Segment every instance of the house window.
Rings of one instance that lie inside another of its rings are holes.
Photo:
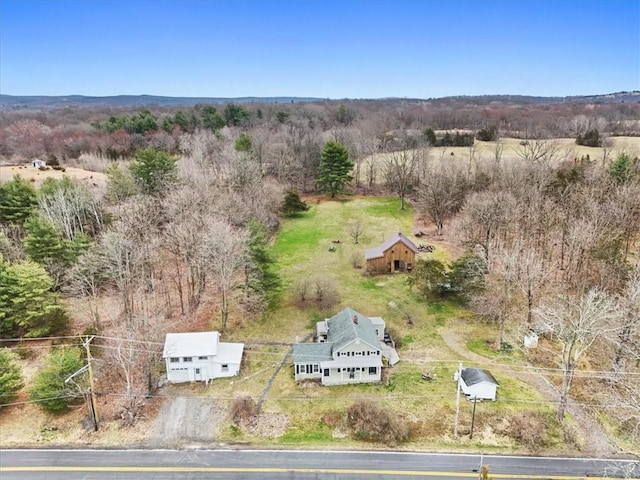
[[[376,375],[377,373],[377,367],[369,367],[369,374],[372,375]]]
[[[313,373],[318,373],[319,371],[319,366],[318,364],[314,364],[313,367]]]
[[[221,371],[224,372],[228,372],[229,370],[229,365],[227,364],[222,364],[221,367]]]
[[[179,357],[170,357],[170,363],[178,363],[180,361]]]
[[[209,358],[206,356],[200,356],[199,355],[198,360],[206,360]]]
[[[326,377],[330,376],[329,375],[329,369],[324,369],[323,375]]]
[[[192,357],[183,357],[183,362],[192,362]]]
[[[341,373],[341,368],[338,368],[337,371],[339,373]]]

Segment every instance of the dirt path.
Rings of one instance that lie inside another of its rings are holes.
[[[226,413],[224,409],[216,405],[215,399],[211,397],[176,397],[167,399],[158,413],[150,444],[155,447],[177,447],[195,443],[199,444],[215,442],[218,436],[220,426]]]
[[[582,439],[582,453],[595,457],[607,457],[621,452],[620,448],[609,438],[603,428],[587,411],[570,398],[567,405],[567,413],[574,419],[579,434]],[[521,372],[504,365],[500,364],[501,369],[510,371],[512,376],[530,385],[542,394],[548,401],[559,401],[559,392],[542,374]],[[485,357],[469,351],[459,337],[452,331],[442,331],[441,335],[447,345],[462,359],[485,366],[496,362]]]

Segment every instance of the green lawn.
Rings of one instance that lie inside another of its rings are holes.
[[[327,445],[355,446],[358,442],[341,433],[340,424],[328,426],[325,418],[343,418],[346,408],[358,400],[377,402],[394,414],[412,422],[420,431],[413,442],[417,446],[428,444],[448,448],[460,444],[451,438],[455,404],[455,384],[452,379],[459,357],[447,347],[439,331],[453,324],[461,339],[482,338],[466,346],[476,353],[503,363],[516,360],[486,349],[484,339],[496,335],[490,326],[475,323],[463,306],[453,301],[428,302],[416,297],[407,286],[407,275],[400,274],[369,277],[352,265],[352,255],[356,252],[364,256],[364,249],[379,245],[383,240],[400,231],[417,242],[412,235],[413,212],[410,207],[401,212],[398,198],[352,198],[332,201],[326,200],[313,204],[308,212],[284,220],[272,248],[284,286],[278,306],[257,322],[243,325],[233,336],[247,341],[295,342],[314,331],[316,321],[331,316],[347,306],[369,316],[381,316],[402,346],[399,350],[401,361],[387,372],[388,378],[384,384],[324,387],[314,383],[296,384],[290,363],[277,375],[263,405],[264,413],[286,414],[288,422],[284,435],[268,439],[254,437],[230,426],[227,440],[290,445]],[[242,379],[220,383],[220,394],[231,397],[237,392],[257,397],[287,351],[287,347],[270,347],[262,345],[248,349]],[[479,425],[533,408],[548,414],[551,409],[541,402],[538,394],[524,383],[498,374],[500,402],[484,402],[479,411]],[[325,311],[312,302],[299,306],[293,287],[303,279],[319,277],[332,278],[339,292],[339,302]],[[364,232],[357,245],[349,235],[348,224],[351,219],[360,219],[364,225]],[[464,400],[461,407],[462,425],[466,425],[472,405]],[[509,439],[500,438],[494,446],[512,448]],[[421,374],[427,370],[435,377],[430,381],[422,381]],[[336,252],[328,251],[331,245],[336,246]]]

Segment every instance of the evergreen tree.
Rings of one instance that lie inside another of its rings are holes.
[[[589,130],[583,135],[578,135],[576,139],[576,144],[581,145],[592,147],[598,147],[602,146],[602,140],[598,130],[594,128]]]
[[[264,227],[258,222],[253,220],[248,223],[249,231],[249,263],[246,270],[246,281],[247,295],[252,292],[256,298],[260,299],[259,304],[265,304],[269,306],[273,303],[281,286],[281,280],[275,269],[276,265],[276,261],[270,251],[266,234]]]
[[[640,164],[637,158],[634,160],[628,153],[624,152],[617,156],[615,160],[609,165],[608,172],[609,176],[617,183],[624,183],[632,179],[636,175],[640,175]]]
[[[449,282],[446,265],[442,261],[435,259],[419,259],[408,280],[409,285],[415,288],[420,296],[426,299],[435,296],[441,295],[449,291]]]
[[[17,392],[24,386],[23,379],[20,368],[15,362],[15,358],[11,351],[7,349],[0,349],[0,405],[9,403],[14,400],[17,395]]]
[[[424,135],[429,145],[434,146],[436,146],[437,142],[437,138],[435,133],[433,129],[429,128],[425,130]]]
[[[239,152],[250,152],[252,148],[252,140],[250,136],[246,133],[242,133],[236,140],[235,145],[235,150]]]
[[[245,109],[244,107],[231,103],[227,104],[223,112],[224,120],[227,126],[240,126],[245,125],[248,121],[250,117],[250,112]]]
[[[151,148],[140,150],[136,153],[136,159],[129,166],[130,170],[133,175],[136,184],[142,193],[152,195],[159,195],[165,192],[166,187],[174,183],[177,177],[177,159],[167,153]]]
[[[317,183],[320,190],[330,194],[332,198],[338,193],[343,192],[344,186],[352,180],[352,172],[354,164],[349,158],[348,151],[345,146],[337,142],[329,141],[325,145],[321,153],[322,158],[319,169],[319,174],[317,178]]]
[[[297,191],[290,190],[286,193],[282,208],[282,210],[285,215],[292,215],[297,213],[304,212],[309,210],[309,205],[301,199]]]
[[[80,377],[75,377],[73,382],[65,382],[65,380],[82,368],[84,363],[80,349],[74,347],[53,350],[49,356],[46,367],[38,372],[29,391],[30,399],[36,402],[45,411],[51,413],[60,413],[66,411],[70,405],[81,402],[82,398],[77,386],[81,379]]]
[[[10,264],[0,260],[0,338],[37,337],[62,332],[67,325],[67,317],[59,301],[59,296],[51,291],[53,280],[42,266],[30,261],[14,264]]]
[[[216,132],[225,126],[225,119],[217,112],[216,108],[210,105],[205,105],[200,108],[200,112],[202,120],[202,126],[207,129],[211,131]]]
[[[0,183],[0,223],[11,223],[19,225],[23,225],[37,205],[37,192],[31,183],[17,175],[16,174],[10,182]]]
[[[136,194],[136,185],[135,180],[131,171],[120,168],[118,162],[113,162],[108,165],[106,172],[107,180],[107,189],[104,197],[112,204],[115,205]]]
[[[451,290],[463,299],[467,299],[480,292],[485,289],[485,277],[487,266],[483,257],[472,251],[468,251],[452,263],[450,272],[448,274]]]

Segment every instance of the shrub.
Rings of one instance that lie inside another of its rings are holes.
[[[602,146],[602,140],[599,133],[598,129],[592,129],[587,131],[584,135],[578,135],[576,139],[576,144],[585,146],[594,147],[598,147]]]
[[[542,414],[538,412],[524,412],[511,418],[508,430],[506,433],[518,443],[534,453],[540,451],[547,443],[547,425],[548,419]]]
[[[476,138],[481,141],[493,141],[497,140],[498,135],[498,131],[495,125],[490,126],[482,129],[477,132]]]
[[[248,422],[257,414],[257,405],[254,399],[248,396],[242,396],[235,400],[231,408],[231,417],[234,424],[237,425]]]
[[[374,442],[381,442],[391,446],[404,442],[410,439],[411,433],[409,424],[405,421],[397,417],[391,415],[387,410],[369,402],[359,401],[352,405],[346,412],[346,418],[347,424],[352,431],[356,439]]]

